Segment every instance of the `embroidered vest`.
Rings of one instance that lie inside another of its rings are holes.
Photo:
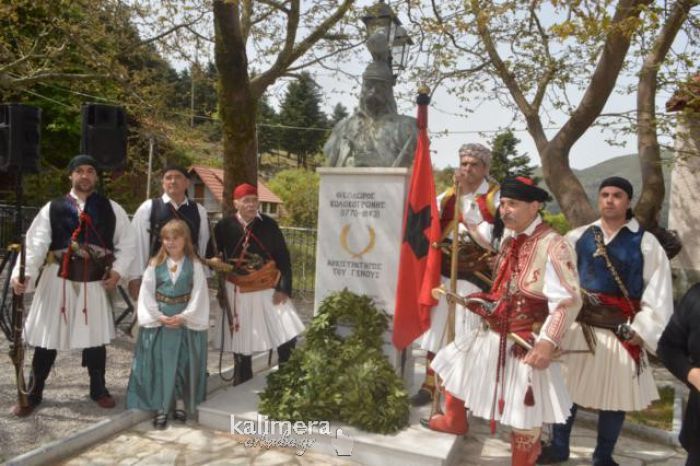
[[[90,218],[90,225],[82,225],[78,240],[80,244],[89,244],[107,249],[111,251],[114,249],[113,240],[116,224],[116,218],[109,199],[97,193],[92,193],[87,199],[83,210]],[[49,250],[53,251],[65,249],[70,245],[73,233],[79,226],[79,215],[77,203],[69,194],[51,201],[49,213],[52,235]]]
[[[196,203],[190,200],[176,209],[170,203],[165,204],[160,196],[152,200],[150,220],[150,257],[153,257],[161,248],[160,231],[165,224],[174,218],[183,220],[189,227],[193,244],[197,250],[199,230],[200,228],[200,217],[199,210]]]
[[[641,249],[641,242],[644,231],[641,227],[635,234],[627,228],[623,227],[618,233],[613,240],[606,245],[607,253],[612,263],[626,287],[632,299],[640,299],[644,290],[643,275],[644,258]],[[594,257],[596,246],[595,236],[592,228],[587,228],[576,244],[577,262],[581,285],[585,289],[591,292],[600,293],[621,297],[622,293],[606,264],[606,260],[602,256]]]
[[[174,284],[168,271],[167,260],[155,268],[156,284],[156,299],[158,303],[160,311],[167,316],[172,316],[181,313],[186,307],[189,301],[189,296],[193,288],[193,279],[194,275],[192,262],[187,256],[181,263],[182,269]],[[177,299],[186,297],[188,299]]]
[[[441,215],[440,221],[443,237],[447,237],[452,230],[455,219],[455,211],[456,197],[454,187],[450,187],[445,191],[444,195],[441,199],[440,205]],[[475,199],[483,220],[489,223],[493,223],[495,219],[496,208],[495,201],[496,195],[500,189],[500,185],[494,181],[489,181],[489,187],[486,193],[477,195]]]

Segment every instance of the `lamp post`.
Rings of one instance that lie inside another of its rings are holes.
[[[380,31],[385,35],[390,52],[388,56],[388,63],[392,70],[395,81],[400,71],[405,69],[408,59],[408,49],[413,43],[398,17],[388,4],[383,0],[379,0],[377,3],[367,8],[366,13],[362,18],[367,30],[367,38]]]

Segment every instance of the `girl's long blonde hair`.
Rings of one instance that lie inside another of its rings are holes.
[[[192,243],[190,230],[188,226],[183,220],[177,219],[172,219],[163,226],[160,232],[161,244],[166,236],[180,237],[184,237],[185,241],[184,250],[184,254],[193,261],[199,259]],[[162,243],[159,252],[150,260],[150,265],[156,267],[165,262],[168,257],[167,251]]]

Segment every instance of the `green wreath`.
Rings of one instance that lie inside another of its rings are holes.
[[[310,324],[304,345],[293,352],[289,361],[279,370],[268,375],[266,389],[261,393],[259,408],[261,413],[277,420],[303,421],[320,420],[336,421],[357,427],[365,431],[386,434],[395,432],[408,425],[409,417],[408,395],[403,382],[398,376],[382,352],[382,336],[388,327],[388,315],[376,307],[371,298],[344,290],[329,295],[321,304],[319,311]],[[336,333],[337,324],[348,325],[355,331],[345,339]]]

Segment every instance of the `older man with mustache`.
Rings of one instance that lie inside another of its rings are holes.
[[[465,408],[469,408],[475,416],[491,420],[492,431],[497,421],[512,428],[512,462],[514,466],[534,465],[540,450],[541,424],[563,422],[569,415],[572,404],[554,355],[561,342],[564,331],[574,320],[580,307],[580,293],[574,253],[570,245],[548,225],[543,222],[538,212],[549,196],[527,177],[506,178],[501,186],[500,214],[507,230],[502,241],[496,267],[497,274],[490,293],[473,293],[466,298],[474,301],[467,306],[482,317],[483,326],[475,333],[464,335],[440,351],[431,365],[445,383],[445,413],[436,415],[423,424],[430,429],[460,435],[467,433],[468,427]],[[492,305],[475,304],[475,299]]]

